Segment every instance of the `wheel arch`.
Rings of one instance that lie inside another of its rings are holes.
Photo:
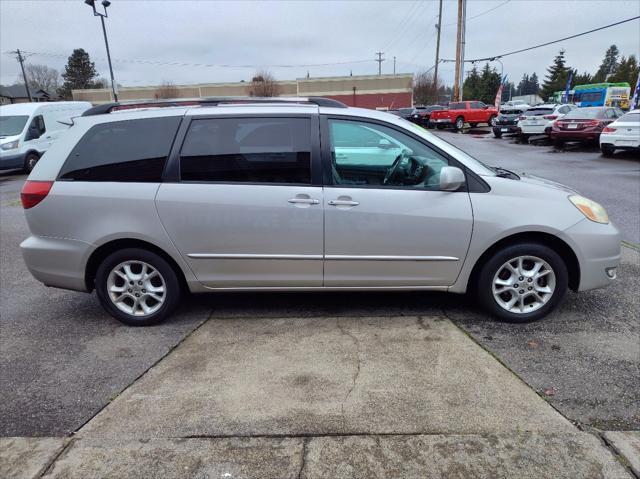
[[[569,278],[569,288],[574,291],[577,291],[580,283],[580,267],[578,258],[572,248],[564,241],[553,234],[541,232],[520,232],[506,237],[499,240],[489,247],[483,252],[475,263],[467,282],[467,290],[469,291],[474,288],[477,283],[477,278],[483,265],[499,250],[511,245],[524,242],[534,242],[542,244],[549,247],[561,256],[567,267]]]
[[[101,263],[107,256],[116,251],[127,248],[138,248],[147,250],[157,254],[167,261],[175,272],[184,291],[188,290],[186,277],[182,269],[173,257],[161,248],[149,242],[143,240],[130,238],[122,238],[109,241],[103,244],[94,250],[89,257],[86,264],[84,280],[88,291],[94,290],[95,276],[98,268]]]

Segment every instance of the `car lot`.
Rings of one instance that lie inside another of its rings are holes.
[[[179,437],[362,434],[378,439],[380,434],[487,433],[565,427],[559,416],[531,423],[528,414],[550,414],[543,401],[496,369],[487,385],[474,382],[472,373],[484,374],[496,367],[473,343],[480,344],[571,422],[605,430],[640,429],[637,380],[639,357],[640,255],[633,247],[625,247],[618,281],[609,289],[569,295],[561,308],[544,321],[524,326],[491,322],[469,299],[439,294],[411,293],[287,294],[226,294],[190,297],[172,320],[154,328],[127,328],[106,315],[93,295],[49,289],[36,282],[25,269],[17,245],[28,235],[18,196],[24,174],[0,173],[1,388],[3,411],[0,427],[1,436],[65,436],[83,428],[87,437],[117,435],[136,424],[149,435],[164,433]],[[523,145],[508,137],[494,139],[482,128],[463,134],[442,131],[437,134],[486,162],[564,182],[604,205],[631,245],[639,243],[640,161],[627,151],[605,159],[596,150]],[[502,427],[480,409],[469,409],[472,399],[481,403],[513,406],[514,424]],[[324,444],[309,460],[318,462],[323,453],[337,455],[338,444]],[[487,370],[474,370],[475,365],[454,359],[462,354],[476,355]],[[155,416],[146,421],[139,412],[147,406],[142,397],[150,398]],[[189,395],[189,379],[192,384],[211,384]],[[386,387],[379,396],[370,396],[381,383]],[[257,399],[266,392],[270,399],[262,406]],[[205,403],[213,408],[209,417],[203,409]],[[81,452],[67,461],[82,459]],[[411,338],[422,333],[420,343]],[[385,403],[389,394],[396,402]],[[326,389],[328,396],[316,396]]]

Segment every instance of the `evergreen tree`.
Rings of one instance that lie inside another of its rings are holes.
[[[87,52],[83,49],[75,49],[69,58],[63,74],[62,75],[64,81],[58,93],[63,99],[71,99],[72,95],[71,91],[74,89],[80,89],[95,88],[96,85],[94,80],[98,75],[96,71],[94,62],[91,61]]]
[[[628,82],[633,90],[637,81],[640,69],[636,57],[632,54],[628,58],[622,57],[614,74],[609,77],[608,81],[613,82]]]
[[[554,59],[553,64],[547,69],[547,73],[540,93],[543,98],[546,99],[550,98],[556,91],[560,91],[565,89],[568,76],[570,69],[566,66],[565,57],[565,51],[561,49]]]
[[[481,81],[480,88],[480,96],[475,98],[485,103],[490,105],[494,104],[495,98],[502,79],[496,69],[489,66],[489,63],[485,63],[480,76]]]
[[[618,65],[618,60],[619,50],[615,44],[609,47],[606,52],[603,60],[599,68],[593,78],[593,83],[598,83],[607,81],[607,75],[614,73]]]
[[[530,77],[529,80],[529,88],[527,94],[538,94],[538,93],[540,89],[539,80],[537,75],[534,71]]]
[[[519,96],[521,95],[525,95],[529,93],[527,92],[530,79],[529,75],[525,73],[519,83],[516,89],[517,93],[515,94]]]
[[[573,82],[572,80],[573,85],[571,86],[574,86],[594,83],[593,78],[593,76],[587,72],[586,71],[580,74],[575,69],[573,72]]]
[[[463,100],[475,100],[479,98],[481,91],[480,85],[481,81],[480,76],[478,72],[477,67],[474,65],[468,75],[463,84]]]

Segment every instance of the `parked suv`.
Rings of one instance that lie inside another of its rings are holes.
[[[568,288],[581,291],[608,285],[615,277],[620,255],[620,235],[600,205],[557,183],[488,166],[425,130],[388,113],[347,107],[336,101],[319,98],[237,99],[202,99],[199,106],[172,106],[121,110],[119,103],[90,108],[42,158],[25,183],[21,196],[31,235],[20,246],[31,274],[48,286],[89,292],[95,289],[104,308],[117,319],[131,325],[152,325],[170,316],[184,292],[315,290],[406,290],[474,292],[483,306],[496,317],[515,322],[537,320],[556,308]]]
[[[577,108],[574,104],[541,104],[530,108],[523,113],[518,122],[517,126],[520,138],[524,140],[533,135],[549,135],[554,121],[562,117],[571,111]]]
[[[503,134],[510,134],[519,133],[517,124],[520,118],[526,110],[530,108],[527,104],[523,104],[516,106],[506,106],[501,109],[500,113],[495,121],[493,128],[493,133],[496,138],[501,138]]]

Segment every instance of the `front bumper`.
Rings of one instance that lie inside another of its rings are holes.
[[[606,224],[596,223],[585,218],[573,226],[562,232],[558,236],[571,246],[578,259],[580,270],[580,279],[578,290],[583,291],[608,286],[615,278],[615,270],[620,262],[621,252],[621,233],[612,223]]]
[[[494,132],[505,133],[519,133],[519,129],[516,124],[512,124],[506,125],[497,124],[493,126],[493,130]]]
[[[87,259],[94,248],[91,244],[79,240],[45,237],[32,235],[22,242],[20,246],[23,257],[28,269],[37,280],[49,286],[80,291],[88,291],[85,281],[85,271]]]
[[[0,149],[0,170],[20,168],[24,167],[25,154],[15,150],[11,150],[5,151]]]

